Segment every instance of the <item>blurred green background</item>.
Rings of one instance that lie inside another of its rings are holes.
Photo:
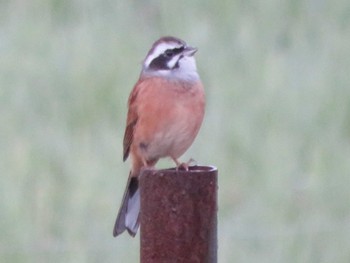
[[[214,165],[219,168],[219,262],[350,262],[350,4],[348,0],[327,1],[323,0],[198,1],[14,0],[0,3],[0,262],[139,262],[139,235],[134,239],[124,235],[116,239],[112,238],[112,229],[128,173],[129,163],[122,163],[122,144],[128,95],[140,72],[141,62],[152,43],[162,35],[174,35],[199,48],[197,63],[207,94],[207,112],[201,131],[193,146],[182,159],[195,158],[199,164]],[[172,162],[164,161],[159,166],[172,166]]]

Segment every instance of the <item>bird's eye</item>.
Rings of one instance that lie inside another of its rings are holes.
[[[171,57],[175,54],[173,50],[168,49],[168,50],[165,51],[165,56],[167,57]]]

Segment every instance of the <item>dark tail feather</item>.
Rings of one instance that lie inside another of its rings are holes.
[[[140,196],[138,186],[138,178],[129,176],[127,184],[122,201],[115,224],[113,232],[113,236],[115,237],[127,230],[130,235],[134,237],[136,234],[139,227],[139,222],[140,200]]]

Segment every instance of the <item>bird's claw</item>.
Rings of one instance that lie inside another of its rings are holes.
[[[189,171],[189,166],[190,168],[191,164],[196,165],[196,161],[193,159],[191,157],[189,161],[184,163],[180,163],[176,161],[176,169],[177,171],[182,170]]]

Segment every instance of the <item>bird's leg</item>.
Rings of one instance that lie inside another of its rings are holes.
[[[143,166],[141,168],[142,173],[145,170],[155,170],[155,165],[158,160],[159,159],[151,160],[147,160],[143,157],[141,157],[141,159]]]
[[[176,158],[172,157],[170,158],[175,162],[176,166],[176,170],[178,170],[181,164]]]
[[[183,170],[188,171],[189,169],[189,167],[191,163],[195,163],[195,160],[191,158],[190,159],[189,161],[184,163],[180,163],[176,158],[171,157],[171,158],[176,164],[176,170]]]

